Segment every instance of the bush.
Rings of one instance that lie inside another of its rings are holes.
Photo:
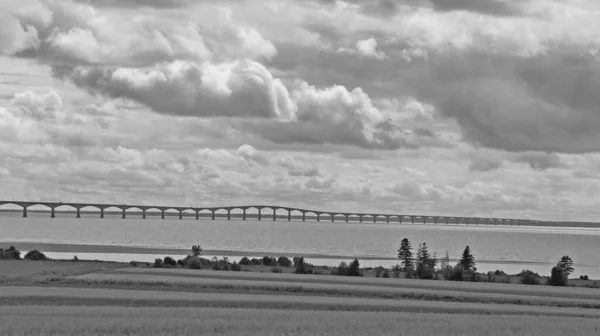
[[[136,267],[138,266],[138,263],[134,261],[131,261],[130,264],[131,266]]]
[[[297,260],[295,260],[295,269],[294,273],[299,274],[314,274],[312,265],[305,262],[303,257],[301,257]]]
[[[263,261],[262,259],[258,259],[254,258],[250,260],[250,264],[253,265],[257,266],[264,265]]]
[[[400,278],[401,270],[402,269],[400,265],[399,264],[392,266],[392,273],[394,278]]]
[[[24,259],[33,260],[47,260],[47,258],[44,253],[41,252],[37,250],[34,250],[27,252],[24,257]]]
[[[283,272],[281,268],[277,267],[272,267],[271,270],[272,273],[281,273]]]
[[[72,260],[74,262],[78,262],[79,260],[78,256],[76,255],[75,255]]]
[[[435,270],[430,265],[418,262],[416,267],[415,274],[418,279],[433,279],[435,274]]]
[[[293,260],[293,266],[295,269],[302,258],[303,261],[303,258],[299,257],[293,257],[292,262]]]
[[[384,271],[386,271],[386,269],[380,265],[381,266],[376,267],[375,270],[375,277],[378,278],[381,276]]]
[[[523,270],[522,272],[518,274],[518,275],[522,277],[520,281],[521,284],[532,285],[539,285],[540,283],[539,278],[538,280],[539,275],[536,273],[529,270]]]
[[[21,258],[21,253],[14,246],[10,246],[8,250],[3,250],[5,249],[0,248],[0,260],[2,259],[15,260],[20,260]]]
[[[589,280],[589,277],[586,275],[582,275],[578,278],[580,278],[580,280]]]
[[[166,256],[163,261],[164,266],[170,267],[174,267],[178,264],[177,263],[172,257]]]
[[[292,261],[288,258],[284,256],[282,256],[278,258],[277,263],[279,266],[284,267],[291,267],[292,265]]]
[[[275,266],[277,265],[277,261],[276,259],[272,257],[264,256],[262,259],[262,264],[266,266]]]
[[[339,266],[331,273],[335,275],[346,276],[361,276],[363,275],[361,271],[360,270],[360,265],[358,260],[354,259],[349,265],[344,262],[341,262]]]
[[[163,261],[162,259],[158,258],[156,258],[154,264],[153,263],[153,268],[160,268],[164,266]]]
[[[201,258],[194,257],[190,257],[185,260],[185,266],[189,269],[201,269],[203,268],[203,264],[200,259]]]
[[[181,259],[178,259],[177,261],[177,265],[184,267],[186,266],[186,261]]]
[[[390,278],[389,271],[386,269],[384,269],[382,276],[384,278]]]
[[[459,265],[458,265],[450,269],[447,275],[448,277],[444,279],[451,281],[464,281],[465,277],[465,271],[463,267]]]
[[[237,272],[241,271],[241,265],[234,261],[231,265],[231,271],[239,271]]]
[[[554,266],[551,271],[551,275],[547,282],[548,285],[553,286],[566,286],[567,284],[567,279],[565,274],[563,268],[562,268],[558,266]]]
[[[247,257],[243,257],[240,261],[239,264],[242,265],[246,265],[244,266],[250,265],[250,261]]]
[[[496,270],[495,272],[494,270],[494,275],[499,276],[506,276],[506,273],[504,271],[500,270]]]

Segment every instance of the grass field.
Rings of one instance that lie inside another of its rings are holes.
[[[1,261],[0,266],[0,311],[0,335],[167,335],[453,335],[496,335],[500,336],[527,335],[600,335],[600,290],[588,288],[531,286],[512,284],[459,282],[363,277],[345,277],[325,275],[301,275],[285,273],[231,272],[204,270],[138,268],[116,263],[50,261]]]
[[[433,301],[490,303],[572,307],[600,309],[600,299],[591,299],[556,297],[550,295],[505,294],[476,292],[468,292],[456,290],[413,288],[383,283],[378,286],[341,283],[295,282],[291,283],[280,280],[276,277],[264,277],[260,280],[236,279],[227,278],[227,274],[221,274],[223,278],[203,277],[203,273],[186,276],[174,276],[150,274],[118,273],[98,273],[76,276],[64,281],[50,283],[56,285],[61,283],[68,286],[131,289],[148,289],[174,291],[199,292],[218,292],[259,294],[272,293],[302,295],[335,296],[364,298],[417,299]]]
[[[93,336],[98,335],[137,335],[141,336],[164,335],[259,335],[263,336],[286,335],[308,336],[329,335],[335,336],[364,335],[479,336],[484,335],[497,336],[537,335],[552,336],[575,335],[600,335],[600,322],[596,319],[554,317],[458,315],[415,313],[331,312],[313,311],[204,308],[168,308],[86,307],[18,306],[2,306],[0,310],[0,335],[22,336],[37,335]]]

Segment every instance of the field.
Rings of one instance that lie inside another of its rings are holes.
[[[26,335],[49,334],[74,335],[377,335],[600,335],[600,290],[588,288],[533,286],[512,284],[457,282],[365,277],[343,277],[327,275],[301,275],[285,273],[233,272],[206,270],[137,268],[124,264],[95,262],[63,262],[0,261],[0,312],[0,335]]]
[[[83,307],[18,306],[14,307],[0,307],[0,334],[16,336],[51,334],[81,336],[104,335],[137,335],[141,336],[162,335],[260,335],[264,336],[285,335],[311,336],[324,335],[361,335],[414,335],[431,336],[435,335],[462,336],[498,335],[506,336],[527,335],[561,336],[566,335],[598,335],[600,331],[598,320],[582,318],[569,318],[518,316],[457,315],[418,313],[352,312],[338,311],[334,312],[256,309],[192,308]]]

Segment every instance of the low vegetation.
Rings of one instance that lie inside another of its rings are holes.
[[[47,260],[47,258],[45,254],[37,250],[33,250],[28,252],[27,252],[24,257],[24,259],[33,260]]]

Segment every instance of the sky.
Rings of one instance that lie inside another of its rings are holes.
[[[333,211],[523,218],[545,220],[596,220],[600,215],[600,2],[592,0],[235,0],[0,0],[0,133],[0,199],[183,206],[211,206],[267,204]]]

